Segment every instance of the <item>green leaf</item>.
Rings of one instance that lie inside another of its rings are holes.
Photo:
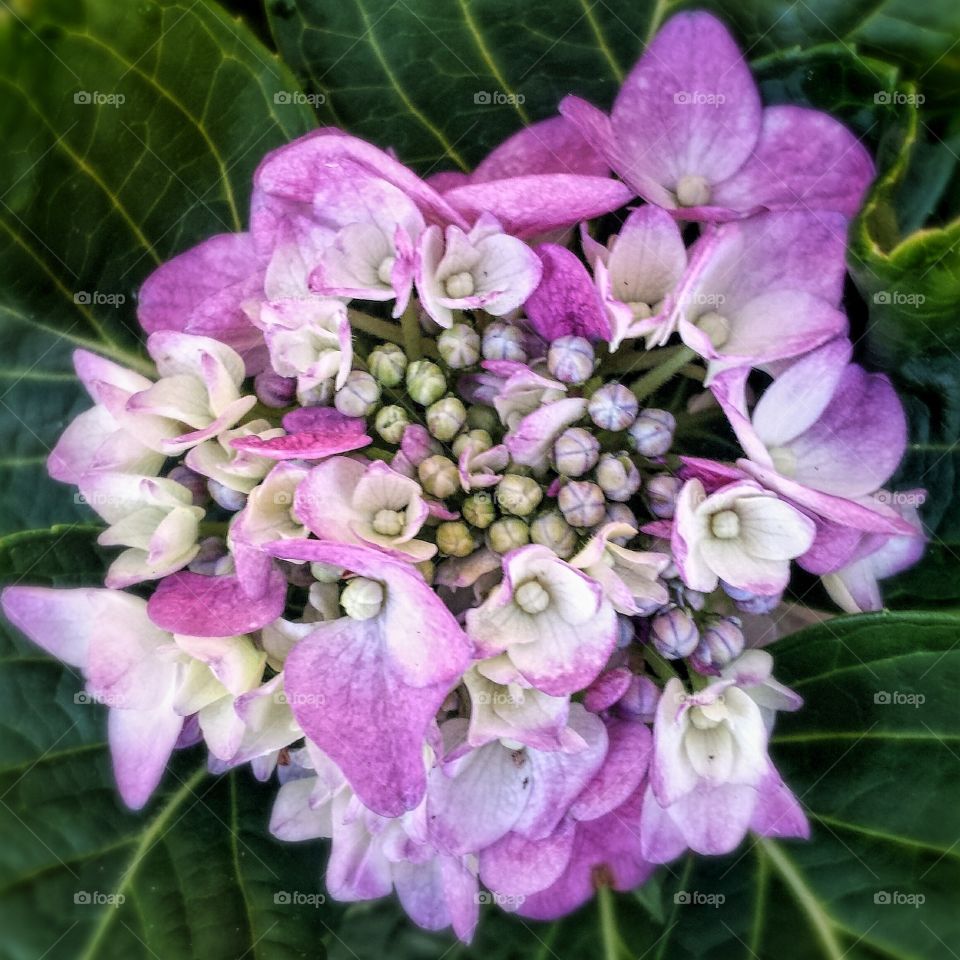
[[[313,117],[289,71],[244,28],[211,4],[147,0],[133,5],[101,0],[41,0],[0,9],[0,356],[0,530],[27,529],[91,516],[63,487],[45,478],[44,460],[67,422],[90,403],[72,375],[71,350],[80,345],[140,369],[148,369],[135,316],[135,295],[141,283],[156,265],[211,234],[244,227],[252,171],[265,151],[309,129]]]

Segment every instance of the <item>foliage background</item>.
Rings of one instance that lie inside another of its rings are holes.
[[[952,0],[735,0],[693,4],[663,0],[279,0],[219,5],[199,0],[0,0],[0,577],[4,583],[95,585],[105,568],[92,513],[44,475],[44,458],[67,422],[89,404],[72,374],[70,352],[81,345],[135,366],[145,361],[135,317],[136,288],[155,265],[212,233],[243,228],[252,171],[263,152],[321,123],[336,123],[387,148],[423,173],[471,165],[522,124],[550,115],[561,95],[574,91],[606,107],[649,36],[675,10],[706,5],[730,21],[757,73],[766,101],[815,105],[845,120],[874,152],[881,172],[864,212],[851,227],[849,306],[859,358],[894,377],[909,409],[913,440],[896,485],[929,490],[923,514],[932,534],[928,557],[887,591],[891,612],[830,621],[777,644],[778,676],[807,697],[806,710],[782,719],[774,739],[775,759],[809,811],[815,836],[810,844],[749,841],[730,858],[679,862],[615,904],[623,958],[945,958],[958,955],[960,866],[960,720],[960,507],[955,493],[960,433],[960,115],[960,7]],[[120,806],[111,781],[103,710],[78,698],[79,679],[3,626],[0,639],[0,957],[6,960],[203,957],[222,958],[586,958],[601,955],[596,904],[557,924],[528,923],[485,910],[476,942],[468,948],[412,928],[391,901],[356,905],[283,903],[283,893],[322,894],[322,844],[283,845],[265,834],[271,793],[243,771],[214,779],[197,752],[181,754],[149,808],[135,816]],[[679,891],[724,896],[720,906],[678,904]],[[478,93],[513,95],[514,103],[476,102]],[[81,902],[121,894],[122,906]]]

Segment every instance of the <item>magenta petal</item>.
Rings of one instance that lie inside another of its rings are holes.
[[[787,104],[764,109],[760,137],[752,156],[732,177],[716,186],[712,201],[748,214],[761,209],[780,209],[802,206],[808,210],[834,211],[849,218],[855,215],[875,172],[870,154],[849,129],[826,113]]]
[[[614,210],[628,202],[634,196],[625,185],[609,178],[571,174],[541,174],[519,176],[487,183],[476,183],[452,189],[443,197],[472,222],[485,213],[492,214],[503,226],[506,232],[522,239],[533,237],[560,228],[567,228],[582,220],[591,219]]]
[[[561,173],[607,177],[610,171],[608,165],[600,154],[595,151],[573,123],[563,117],[553,117],[525,127],[498,146],[479,164],[470,178],[470,182],[477,183],[510,178],[526,174],[540,174]]]
[[[133,810],[142,808],[158,784],[183,727],[183,717],[177,715],[168,701],[150,710],[114,709],[109,710],[108,735],[115,775],[120,793],[125,803]]]
[[[607,723],[607,731],[609,740],[607,754],[602,766],[570,807],[570,815],[578,820],[593,820],[622,805],[639,786],[646,774],[652,746],[652,736],[647,725],[639,722],[620,720],[612,720]]]
[[[807,839],[811,834],[808,820],[796,798],[780,777],[773,765],[758,786],[759,797],[749,826],[757,835],[771,837],[796,837]]]
[[[373,439],[365,433],[365,421],[360,418],[348,417],[331,408],[312,408],[306,407],[293,411],[284,418],[285,425],[310,422],[310,426],[297,428],[287,425],[288,435],[265,440],[256,436],[235,438],[231,443],[232,447],[275,460],[296,459],[317,459],[362,448],[371,443]]]
[[[242,353],[262,343],[262,334],[250,321],[243,309],[244,302],[262,295],[264,267],[259,261],[249,233],[215,235],[163,264],[150,275],[139,290],[137,312],[138,318],[146,333],[169,330],[211,337],[226,343]]]
[[[562,336],[577,335],[592,340],[610,339],[611,333],[610,326],[599,295],[584,265],[570,250],[554,244],[544,244],[536,249],[543,266],[543,274],[539,285],[526,301],[525,309],[531,324],[538,334],[550,341]]]
[[[525,897],[551,886],[562,874],[568,863],[572,852],[576,829],[575,821],[565,817],[553,833],[541,840],[531,840],[512,832],[480,852],[480,877],[484,884],[501,895],[511,897]]]
[[[237,576],[208,576],[182,571],[161,580],[147,607],[150,618],[157,625],[171,632],[195,636],[220,637],[248,633],[276,620],[282,615],[286,596],[286,580],[277,569],[270,570],[266,591],[258,599],[251,599],[244,591]]]
[[[683,177],[702,177],[711,185],[730,177],[747,160],[760,134],[762,106],[748,64],[725,26],[710,14],[700,12],[676,15],[663,26],[624,83],[611,111],[612,133],[620,154],[628,159],[628,167],[614,169],[642,195],[645,181],[651,180],[672,192]]]

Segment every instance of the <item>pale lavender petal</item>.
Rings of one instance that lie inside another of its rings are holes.
[[[525,897],[551,886],[560,877],[570,860],[576,831],[575,821],[565,817],[551,835],[539,840],[530,840],[518,833],[510,833],[481,851],[479,867],[481,880],[489,888],[506,897]]]
[[[586,411],[588,403],[585,398],[566,398],[549,403],[523,418],[504,440],[515,462],[531,466],[537,466],[543,464],[556,437],[567,427],[581,419]]]
[[[593,820],[622,805],[639,786],[646,774],[652,746],[652,737],[648,725],[636,721],[612,720],[607,723],[609,743],[603,765],[570,807],[570,816],[578,820]]]
[[[809,839],[810,833],[809,823],[798,800],[782,780],[772,763],[768,773],[758,786],[758,798],[750,823],[750,829],[759,836],[776,837],[792,837]]]
[[[174,713],[169,698],[151,710],[110,709],[108,723],[108,736],[116,779],[121,797],[131,809],[139,809],[144,806],[158,784],[183,727],[183,718]]]

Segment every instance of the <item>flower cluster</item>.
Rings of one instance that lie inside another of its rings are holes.
[[[750,830],[765,836],[806,836],[807,819],[766,752],[776,711],[800,708],[800,697],[773,679],[769,643],[795,560],[848,612],[879,607],[878,581],[918,559],[924,543],[915,509],[883,489],[905,450],[905,416],[888,380],[853,363],[842,304],[846,227],[873,176],[871,160],[851,133],[827,115],[790,106],[764,107],[738,48],[715,18],[701,12],[672,18],[628,77],[609,116],[570,96],[555,117],[524,130],[495,150],[474,172],[421,179],[385,152],[333,129],[321,129],[266,156],[255,175],[249,233],[215,236],[160,267],[142,286],[138,311],[157,374],[152,380],[81,349],[75,367],[95,405],[70,424],[48,461],[52,476],[75,486],[106,524],[99,543],[120,548],[102,589],[7,588],[2,603],[9,618],[43,648],[83,673],[89,695],[109,707],[109,737],[119,791],[132,808],[148,801],[174,749],[204,741],[214,772],[249,763],[259,778],[280,780],[270,828],[281,839],[333,838],[325,882],[338,900],[374,899],[394,890],[416,923],[471,937],[484,885],[505,908],[533,918],[559,917],[588,899],[599,885],[629,890],[688,849],[711,855],[732,851]],[[743,454],[732,463],[693,455],[711,417],[728,422]]]

